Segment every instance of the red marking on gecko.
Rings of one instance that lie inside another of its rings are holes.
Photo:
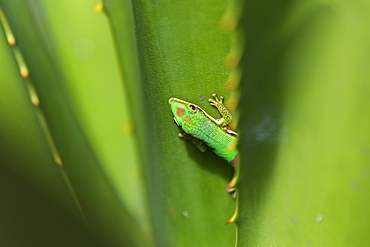
[[[189,122],[190,124],[194,124],[191,122],[190,123],[191,119],[190,116],[186,116],[184,119],[184,121]]]
[[[236,166],[238,162],[238,155],[236,155],[234,159],[229,162],[234,166]]]
[[[177,116],[181,117],[185,114],[185,110],[182,108],[176,108],[176,112]]]

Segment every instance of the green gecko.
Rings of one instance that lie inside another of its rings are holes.
[[[205,152],[207,146],[211,147],[215,153],[227,161],[234,169],[234,174],[232,179],[228,185],[226,191],[230,193],[235,191],[235,186],[237,182],[239,173],[238,160],[238,150],[236,149],[237,139],[237,133],[228,128],[227,125],[232,121],[232,116],[228,109],[224,105],[222,96],[218,98],[216,94],[211,94],[215,99],[209,99],[210,104],[216,107],[221,115],[221,119],[216,119],[207,114],[203,109],[196,105],[177,98],[170,98],[169,102],[174,118],[175,124],[181,127],[185,133],[179,134],[179,137],[192,141],[200,151]],[[235,219],[230,219],[228,223],[232,222]]]

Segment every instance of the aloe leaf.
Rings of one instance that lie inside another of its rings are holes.
[[[1,208],[0,213],[1,223],[0,230],[1,244],[5,246],[28,246],[32,247],[41,246],[54,246],[58,247],[73,246],[88,246],[93,247],[104,246],[108,243],[102,241],[95,236],[92,236],[91,233],[81,221],[75,218],[77,215],[72,213],[73,201],[68,205],[68,201],[66,197],[64,199],[64,204],[56,203],[55,197],[61,197],[65,196],[66,188],[60,187],[59,193],[53,198],[48,194],[41,191],[26,179],[11,167],[6,161],[2,160],[0,168],[0,184]],[[21,164],[32,167],[36,164],[30,162],[35,160],[30,160]],[[58,180],[58,176],[53,176],[50,174],[50,178]],[[2,152],[2,158],[9,158],[9,156],[4,156]],[[66,211],[66,206],[71,207]],[[52,184],[50,190],[54,188]]]
[[[240,147],[242,154],[242,169],[240,182],[239,237],[240,246],[362,246],[370,240],[368,232],[370,215],[368,209],[370,205],[369,153],[370,133],[368,126],[370,119],[370,103],[369,98],[370,88],[368,67],[370,58],[368,46],[370,39],[368,29],[370,4],[362,1],[342,2],[336,1],[328,3],[324,1],[306,2],[280,2],[271,1],[250,3],[245,6],[244,19],[248,39],[243,64],[242,94],[241,123],[241,134]]]
[[[4,151],[10,166],[13,160],[18,163],[13,165],[31,181],[44,187],[46,191],[55,193],[54,189],[48,189],[49,184],[55,187],[61,186],[61,179],[64,184],[63,192],[65,193],[57,196],[64,202],[71,204],[72,199],[76,211],[78,207],[80,217],[84,218],[92,231],[105,242],[113,245],[125,243],[129,245],[146,246],[147,238],[142,238],[144,234],[141,228],[128,212],[107,176],[99,158],[88,141],[83,128],[76,115],[77,110],[73,108],[73,101],[67,87],[66,76],[59,66],[57,52],[53,42],[54,36],[49,26],[46,25],[47,21],[39,2],[29,1],[1,1],[0,6],[16,39],[16,45],[8,48],[7,52],[13,52],[13,58],[7,62],[13,73],[22,62],[14,60],[20,54],[29,73],[22,73],[23,77],[11,75],[1,82],[6,83],[18,83],[23,91],[19,97],[25,97],[21,102],[24,104],[28,103],[22,111],[27,113],[27,117],[32,118],[30,128],[36,129],[35,135],[28,135],[27,138],[36,138],[41,144],[40,150],[41,154],[32,151],[27,143],[28,139],[22,139],[15,133],[8,133],[2,130],[2,136],[7,137],[1,141],[7,145]],[[35,166],[24,168],[22,162],[34,156],[38,159],[44,159],[43,164],[37,163],[41,167]],[[48,182],[50,175],[46,169],[51,169],[59,182]],[[17,157],[17,151],[22,145],[27,147],[22,152],[22,158]],[[21,126],[21,129],[24,133],[27,129]],[[31,84],[34,90],[26,86]],[[29,95],[31,95],[33,106],[30,100]],[[26,168],[32,172],[26,173]],[[4,44],[5,39],[1,39]],[[10,96],[11,100],[16,100]],[[28,122],[24,119],[20,121]]]
[[[145,109],[145,141],[148,159],[143,165],[147,178],[147,185],[156,246],[190,246],[195,243],[199,246],[234,246],[236,226],[231,225],[225,226],[225,222],[234,213],[235,201],[224,191],[232,173],[232,169],[225,162],[210,151],[204,154],[198,151],[193,145],[178,138],[179,128],[173,124],[173,118],[168,105],[168,98],[177,97],[198,104],[211,114],[217,116],[217,111],[210,106],[207,100],[213,92],[231,99],[231,90],[226,84],[234,69],[227,61],[229,53],[236,52],[234,32],[221,29],[222,19],[227,13],[227,3],[220,1],[196,1],[177,3],[170,1],[142,2],[134,1],[133,5],[137,45],[141,75],[138,83],[142,83]],[[121,19],[125,11],[119,1],[105,1],[109,6],[109,17],[114,23],[116,18]],[[112,28],[114,33],[120,33],[123,26],[116,25]],[[126,43],[117,43],[118,51],[123,50]]]
[[[45,7],[51,18],[51,24],[54,28],[55,42],[58,48],[59,66],[69,73],[66,81],[74,108],[77,113],[76,117],[83,127],[86,135],[95,153],[101,161],[102,167],[119,198],[135,219],[145,231],[146,235],[150,234],[147,220],[143,189],[143,176],[139,165],[135,146],[138,138],[134,135],[138,127],[133,120],[132,114],[128,112],[127,106],[129,101],[125,99],[125,95],[133,95],[134,92],[126,94],[122,87],[116,60],[116,54],[112,43],[112,39],[107,21],[104,15],[94,12],[91,1],[81,1],[55,2],[45,1]],[[70,18],[63,18],[67,13]],[[89,26],[94,28],[85,28]]]

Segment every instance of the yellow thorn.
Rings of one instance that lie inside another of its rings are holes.
[[[12,35],[7,35],[7,40],[9,45],[11,46],[15,46],[16,45],[16,41],[13,35],[11,34]]]
[[[236,93],[233,93],[231,97],[229,98],[225,104],[227,108],[228,109],[232,112],[234,112],[238,105],[239,100],[240,96],[239,98],[239,93],[237,91],[233,91]]]
[[[227,56],[224,61],[225,66],[229,69],[232,70],[236,68],[237,68],[238,65],[240,61],[240,57],[237,53],[233,52],[230,52]]]
[[[226,33],[228,33],[236,29],[237,26],[240,18],[243,7],[242,5],[242,1],[234,0],[229,0],[231,1],[227,1],[227,3],[225,11],[223,15],[218,22],[218,26],[221,32]]]
[[[39,98],[38,99],[37,95],[32,94],[31,96],[31,100],[32,104],[36,107],[38,107],[40,103]]]
[[[39,106],[40,102],[39,98],[34,87],[29,79],[26,80],[26,85],[28,89],[31,101],[34,106],[37,107]]]
[[[28,69],[25,64],[20,64],[20,73],[22,77],[26,79],[27,78],[29,77],[29,73]]]
[[[38,107],[37,111],[40,124],[42,128],[47,141],[54,160],[59,167],[62,167],[63,165],[62,159],[61,158],[58,152],[53,138],[50,131],[49,127],[47,123],[44,115],[42,111]]]
[[[236,207],[234,213],[230,219],[226,222],[226,224],[233,223],[234,223],[238,215],[239,201],[239,195],[238,190],[235,191],[236,195]]]
[[[229,77],[226,82],[226,88],[230,91],[235,91],[237,88],[240,82],[241,77],[241,73],[239,69],[237,69],[232,71]]]
[[[233,130],[237,129],[238,123],[238,119],[239,121],[238,115],[237,115],[234,113],[233,119],[231,123],[227,126],[231,127],[229,128]]]
[[[28,78],[29,74],[28,68],[27,67],[25,63],[22,55],[20,51],[16,46],[14,49],[14,54],[19,67],[20,73],[23,78]]]
[[[97,12],[102,12],[103,10],[103,4],[101,1],[95,8],[94,6],[94,10],[93,8],[94,12],[99,13]]]
[[[15,38],[12,32],[8,22],[1,8],[0,9],[0,21],[3,25],[4,30],[6,35],[7,41],[10,46],[15,46],[16,42]]]
[[[226,225],[230,223],[233,223],[234,222],[236,218],[238,213],[236,209],[234,213],[232,216],[226,223]]]
[[[218,26],[221,32],[226,33],[228,33],[234,30],[237,24],[238,20],[230,16],[223,16],[218,22]]]
[[[54,155],[54,159],[56,163],[59,167],[63,167],[63,164],[61,159],[59,155],[55,156]]]
[[[129,124],[125,124],[123,128],[124,133],[128,134],[133,132],[134,128],[132,124],[128,123]]]

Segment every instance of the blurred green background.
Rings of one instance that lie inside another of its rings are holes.
[[[114,0],[96,1],[0,0],[0,93],[0,246],[306,246],[369,246],[370,208],[370,38],[370,1],[267,1],[253,2],[208,0],[202,1],[118,1]],[[233,124],[239,134],[239,148],[241,155],[241,174],[237,202],[224,192],[233,170],[211,151],[200,153],[193,145],[178,138],[179,128],[175,126],[167,102],[170,97],[178,97],[198,105],[217,118],[219,113],[206,102],[212,93],[223,95],[236,120]],[[239,216],[235,224],[225,225],[239,201]],[[13,34],[17,42],[12,47],[7,43]]]

